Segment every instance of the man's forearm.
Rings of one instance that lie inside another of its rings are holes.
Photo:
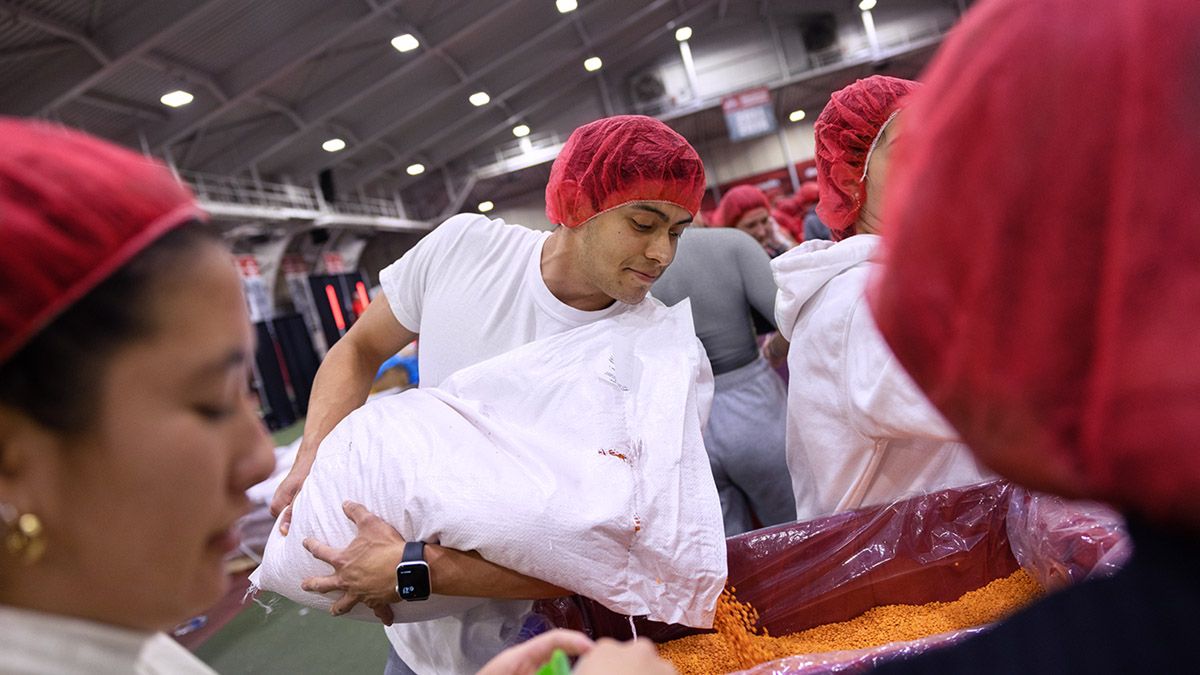
[[[318,369],[314,380],[306,418],[302,450],[308,453],[314,453],[322,440],[340,421],[366,401],[378,364],[373,365],[349,343],[339,342],[330,350]]]
[[[431,569],[431,585],[433,592],[438,594],[505,599],[541,599],[571,595],[571,591],[500,566],[486,560],[476,552],[465,552],[429,544],[426,548],[426,559]]]

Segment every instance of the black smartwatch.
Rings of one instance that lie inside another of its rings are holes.
[[[410,541],[405,544],[402,560],[396,567],[396,573],[397,583],[396,590],[402,601],[420,601],[427,600],[431,593],[429,566],[424,559],[424,551],[425,543],[420,541]]]

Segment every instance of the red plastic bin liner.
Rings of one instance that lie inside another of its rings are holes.
[[[729,584],[735,587],[738,600],[752,604],[760,613],[760,625],[777,636],[829,623],[849,620],[876,606],[953,600],[1019,569],[1011,550],[1005,524],[1013,488],[1007,481],[993,482],[931,493],[896,503],[753,531],[728,539]],[[588,598],[572,597],[538,602],[534,609],[556,626],[580,630],[594,637],[631,638],[630,618],[616,614]],[[647,621],[634,617],[637,634],[660,643],[703,631]]]

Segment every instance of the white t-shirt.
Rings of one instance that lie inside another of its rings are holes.
[[[420,336],[418,359],[421,387],[434,387],[458,370],[533,341],[627,311],[655,312],[665,307],[652,297],[634,306],[619,302],[599,311],[582,311],[564,304],[550,292],[541,274],[541,252],[549,234],[474,214],[462,214],[449,218],[397,261],[379,273],[382,289],[399,323]],[[506,638],[520,627],[521,618],[533,607],[531,601],[489,601],[463,615],[417,623],[395,624],[387,629],[388,637],[401,659],[419,675],[473,673],[501,649]]]
[[[660,304],[653,300],[633,305],[617,302],[603,310],[581,311],[561,302],[549,290],[540,272],[541,249],[550,234],[475,214],[462,214],[449,218],[402,257],[380,273],[381,287],[399,323],[420,336],[418,359],[421,386],[436,386],[455,371],[539,339],[630,310],[651,311]]]

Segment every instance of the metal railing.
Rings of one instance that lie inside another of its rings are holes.
[[[404,221],[408,220],[400,204],[392,200],[354,195],[340,195],[332,202],[327,202],[315,189],[291,184],[266,182],[247,178],[180,171],[179,176],[193,191],[199,200],[217,215],[240,212],[236,207],[246,207],[246,212],[268,217],[275,211],[281,217],[293,218],[326,219],[330,216],[343,215]],[[383,225],[395,225],[389,221]]]

